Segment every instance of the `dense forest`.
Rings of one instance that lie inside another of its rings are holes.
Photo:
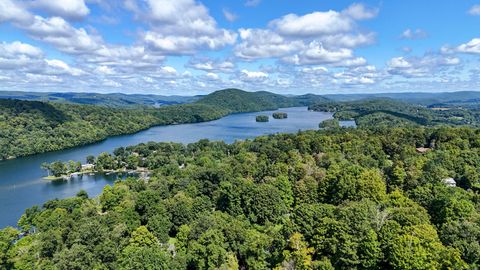
[[[153,126],[186,123],[194,123],[208,121],[220,118],[231,113],[257,111],[312,104],[322,99],[317,96],[310,96],[288,97],[266,92],[258,92],[252,93],[234,89],[228,89],[215,92],[206,96],[194,103],[165,106],[158,108],[139,107],[127,108],[111,108],[103,106],[69,104],[54,102],[26,101],[11,99],[0,99],[0,160],[57,150],[83,145],[103,140],[110,136],[133,133]]]
[[[118,168],[123,166],[142,167],[151,170],[150,178],[145,180],[130,178],[105,187],[99,198],[91,198],[83,191],[73,198],[48,201],[41,207],[29,208],[18,222],[19,229],[7,228],[0,231],[0,265],[7,269],[477,269],[480,265],[480,169],[480,130],[471,128],[424,127],[379,129],[334,129],[265,136],[229,144],[204,140],[188,145],[152,142],[118,149],[112,154],[104,153],[89,161],[103,168]]]
[[[327,101],[314,104],[309,106],[309,110],[333,112],[336,119],[343,120],[350,120],[354,119],[359,127],[385,127],[412,126],[410,125],[423,126],[452,125],[472,125],[476,126],[480,124],[480,110],[474,109],[468,109],[458,106],[445,106],[439,107],[433,106],[427,107],[419,105],[410,104],[391,99],[369,99],[364,100],[341,102]]]
[[[47,103],[35,101],[5,100],[0,100],[0,159],[10,158],[63,149],[95,142],[102,140],[110,136],[133,133],[157,125],[200,122],[216,119],[226,115],[227,111],[211,106],[200,104],[191,104],[167,106],[156,109],[117,109],[91,105],[80,105],[53,103]]]

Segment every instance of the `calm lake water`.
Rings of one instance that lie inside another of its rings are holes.
[[[41,179],[46,173],[39,168],[43,162],[52,162],[58,160],[66,161],[71,160],[85,162],[86,155],[97,155],[103,152],[111,152],[118,147],[138,144],[143,142],[154,141],[189,143],[205,138],[212,140],[222,140],[230,144],[236,140],[256,137],[261,135],[279,133],[291,133],[299,130],[318,129],[318,124],[322,121],[333,117],[330,113],[308,111],[306,107],[279,109],[289,114],[287,119],[277,120],[270,117],[270,123],[256,123],[255,116],[261,114],[270,114],[274,111],[234,114],[215,121],[201,123],[154,127],[136,134],[112,137],[98,143],[76,148],[10,160],[0,162],[0,228],[11,225],[15,225],[24,210],[34,205],[40,205],[51,199],[75,196],[77,192],[83,189],[88,192],[89,196],[95,196],[99,194],[105,185],[113,183],[117,177],[113,175],[107,176],[103,175],[85,176],[68,181],[58,181],[52,182]]]

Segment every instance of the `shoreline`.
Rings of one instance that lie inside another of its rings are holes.
[[[55,176],[48,176],[42,177],[43,180],[50,181],[68,181],[77,176],[82,176],[86,174],[93,175],[100,174],[104,174],[106,175],[123,173],[132,174],[151,173],[151,171],[145,168],[138,168],[133,170],[129,170],[125,168],[121,168],[123,169],[111,170],[104,170],[100,171],[96,170],[90,170],[86,171],[76,172],[69,174],[62,175],[57,177]]]
[[[284,109],[292,112],[292,119],[294,115],[302,121],[297,122],[292,121],[293,128],[278,121],[278,128],[272,133],[270,128],[253,129],[252,134],[247,134],[241,129],[235,128],[239,122],[243,126],[244,120],[248,122],[248,126],[256,125],[253,117],[258,113],[236,113],[234,118],[225,118],[212,124],[199,124],[200,126],[193,125],[191,130],[189,125],[170,126],[165,129],[161,128],[152,133],[146,133],[137,140],[135,135],[120,136],[108,143],[95,144],[87,148],[79,147],[73,149],[38,155],[31,157],[12,160],[5,163],[0,162],[0,168],[5,174],[1,177],[2,183],[17,185],[16,193],[0,189],[0,197],[4,197],[0,211],[4,216],[0,224],[15,224],[25,209],[55,198],[74,197],[79,189],[83,189],[87,191],[90,197],[100,193],[105,185],[112,185],[117,177],[120,180],[134,175],[121,174],[108,176],[99,173],[95,176],[84,175],[83,177],[74,177],[69,181],[58,180],[54,181],[42,180],[48,173],[40,167],[43,162],[66,161],[70,160],[81,161],[84,165],[86,155],[90,153],[96,156],[103,152],[111,152],[117,147],[129,145],[135,145],[147,141],[153,141],[174,142],[186,145],[207,138],[213,141],[224,141],[230,145],[236,140],[244,140],[266,135],[280,133],[289,133],[294,134],[301,130],[318,130],[317,123],[326,118],[331,118],[330,114],[320,113],[309,113],[305,106],[293,108]],[[233,122],[233,126],[227,133],[217,128],[226,124],[230,126]],[[33,181],[37,184],[24,188],[17,188],[23,183],[29,183]],[[167,139],[159,139],[157,135],[164,132]],[[189,131],[189,133],[173,134],[178,131]],[[17,194],[26,197],[19,201]],[[83,168],[83,170],[92,170],[92,168]],[[155,175],[153,169],[150,178]],[[195,134],[191,134],[192,129]],[[31,191],[33,196],[29,195]]]

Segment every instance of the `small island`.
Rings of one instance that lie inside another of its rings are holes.
[[[269,122],[269,116],[267,115],[260,115],[256,116],[256,122]]]
[[[287,113],[283,112],[274,112],[272,116],[273,116],[274,119],[284,119],[288,118],[288,117]]]

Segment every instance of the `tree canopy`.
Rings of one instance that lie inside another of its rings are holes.
[[[450,104],[445,104],[442,108],[434,107],[427,107],[410,103],[405,103],[397,100],[389,99],[368,99],[364,100],[341,102],[327,101],[314,104],[309,106],[309,110],[333,112],[336,119],[341,120],[355,120],[358,127],[377,128],[407,126],[414,126],[465,125],[476,126],[480,125],[480,111],[476,108],[465,109],[462,105]]]
[[[92,161],[105,159],[117,166],[127,166],[127,160],[134,158],[153,173],[149,180],[130,178],[105,187],[99,198],[91,198],[84,191],[72,198],[53,200],[27,210],[18,222],[19,229],[7,228],[0,231],[0,267],[8,269],[477,269],[480,265],[480,195],[480,173],[476,165],[480,163],[480,131],[472,128],[450,128],[401,127],[384,129],[334,129],[265,136],[229,144],[204,140],[189,145],[151,142],[118,149],[112,154],[103,154]],[[447,176],[456,180],[456,187],[447,186],[443,181]],[[430,147],[430,151],[421,154],[415,150],[419,147]]]

